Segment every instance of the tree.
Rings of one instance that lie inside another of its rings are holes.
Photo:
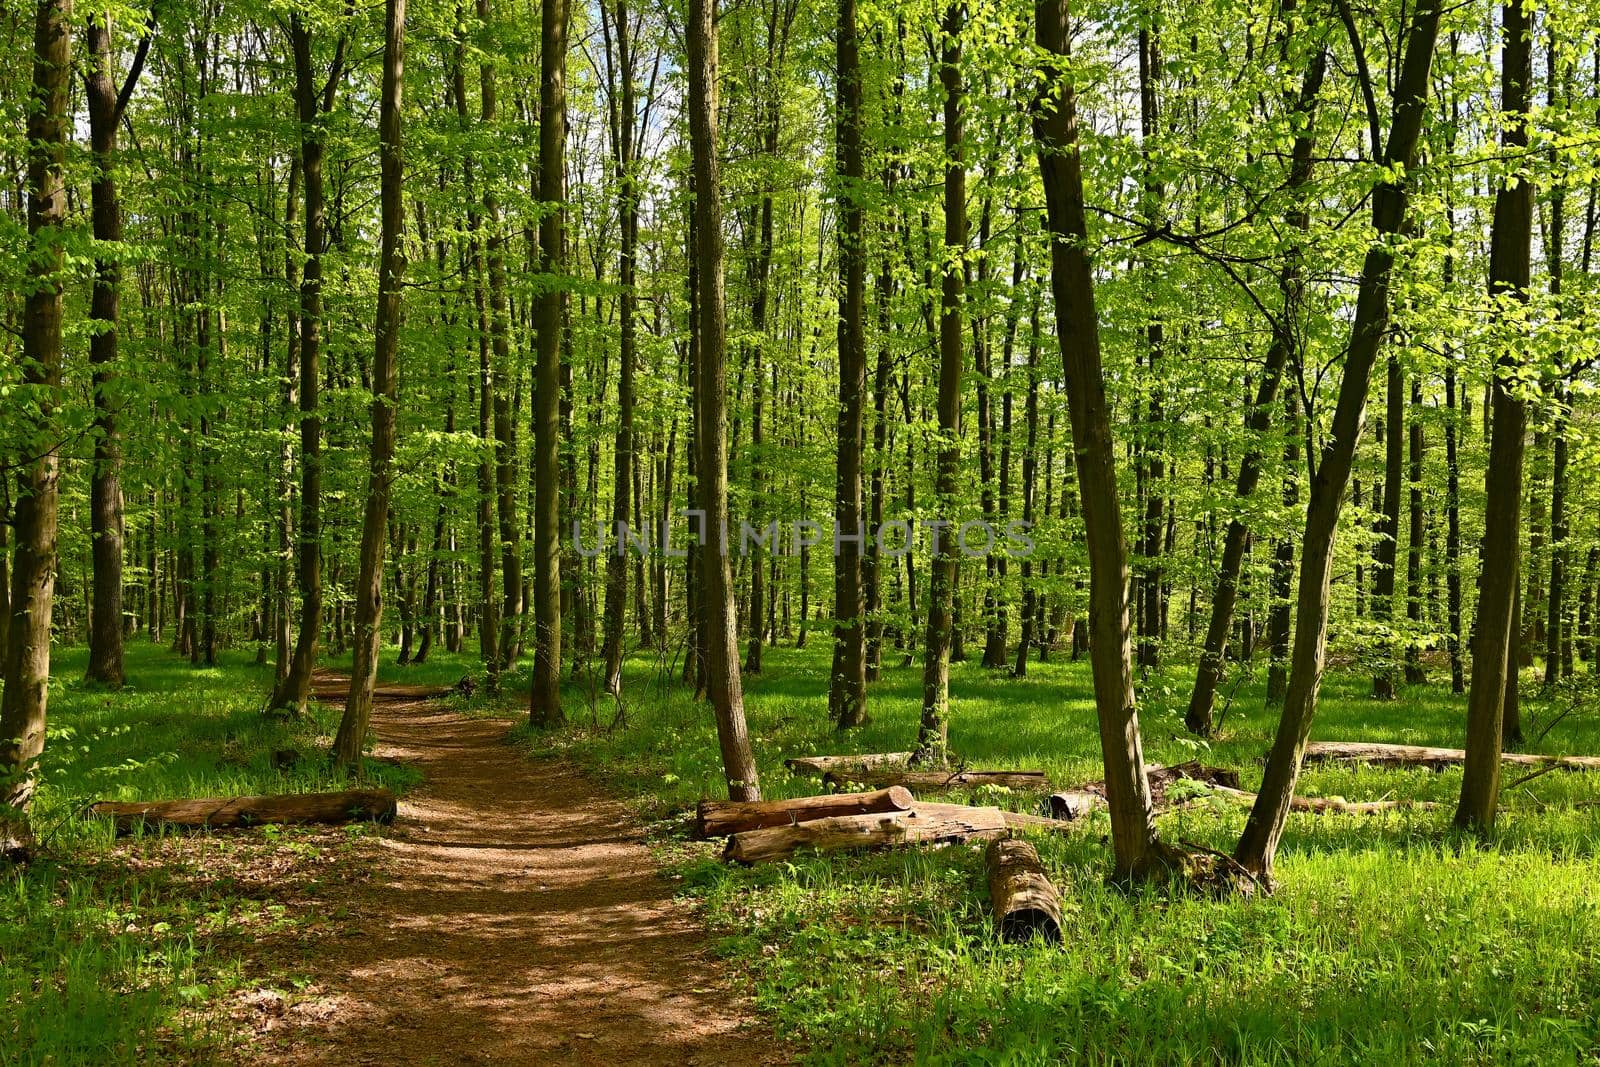
[[[568,10],[566,0],[541,0],[541,34],[539,116],[539,197],[545,203],[538,234],[541,267],[547,278],[536,309],[537,352],[534,409],[534,584],[535,660],[530,702],[530,722],[539,727],[559,726],[565,721],[560,699],[562,632],[561,571],[559,522],[561,366],[561,349],[566,293],[558,278],[565,265],[565,221],[566,55]]]
[[[940,81],[943,91],[944,169],[944,246],[938,328],[938,414],[939,442],[936,461],[935,494],[941,513],[934,523],[948,526],[946,517],[956,500],[960,455],[964,282],[968,230],[963,109],[962,49],[961,38],[966,18],[965,3],[959,0],[946,6],[941,27]],[[955,530],[933,526],[924,664],[922,712],[913,762],[942,765],[948,757],[949,667],[957,625],[953,614],[958,566]]]
[[[300,283],[299,401],[301,458],[300,517],[296,550],[296,571],[301,601],[300,625],[289,667],[270,700],[274,706],[288,706],[303,715],[309,697],[322,621],[322,419],[319,400],[323,370],[321,363],[324,312],[322,259],[327,239],[326,209],[323,167],[326,151],[323,119],[332,108],[345,71],[347,40],[342,32],[338,38],[330,70],[319,88],[313,63],[311,30],[298,11],[290,13],[288,32],[293,55],[295,108],[300,127],[300,169],[304,199],[303,264]]]
[[[1067,0],[1036,0],[1036,43],[1045,55],[1032,119],[1046,201],[1046,225],[1051,238],[1051,289],[1069,408],[1079,498],[1089,550],[1091,661],[1116,875],[1120,879],[1159,877],[1170,867],[1174,853],[1156,837],[1152,800],[1143,757],[1134,686],[1130,627],[1128,550],[1123,531],[1112,433],[1087,242],[1074,86],[1068,67]]]
[[[381,643],[383,562],[390,507],[398,402],[398,356],[404,258],[400,246],[404,227],[402,125],[406,0],[386,0],[384,52],[379,126],[381,179],[381,233],[372,381],[370,461],[356,595],[355,643],[349,695],[333,748],[335,763],[345,767],[358,765],[369,725]]]
[[[1330,588],[1337,527],[1356,451],[1363,433],[1370,378],[1389,319],[1393,237],[1404,229],[1441,11],[1438,0],[1425,0],[1414,9],[1408,24],[1404,54],[1396,83],[1387,145],[1378,157],[1387,175],[1372,189],[1372,237],[1363,262],[1358,295],[1331,429],[1321,448],[1312,477],[1301,544],[1302,556],[1296,601],[1296,618],[1287,692],[1261,788],[1235,853],[1236,860],[1262,882],[1270,884],[1273,860],[1291,804],[1315,710],[1325,662]],[[1380,136],[1374,105],[1370,119],[1375,150]]]
[[[28,818],[35,785],[36,762],[44,748],[50,666],[50,639],[57,555],[59,474],[57,409],[62,370],[63,280],[62,232],[68,204],[64,176],[71,52],[71,0],[38,0],[36,6],[31,93],[27,110],[28,276],[22,327],[22,383],[29,394],[30,419],[22,443],[28,450],[14,507],[15,546],[12,557],[11,616],[0,701],[0,856],[23,859],[33,846]]]
[[[866,722],[866,666],[862,578],[862,539],[876,534],[863,529],[862,462],[864,447],[864,408],[866,392],[865,285],[866,247],[861,199],[865,176],[862,143],[862,88],[855,0],[839,0],[836,36],[836,165],[838,185],[838,256],[841,267],[838,312],[839,397],[837,429],[835,517],[840,535],[836,538],[834,651],[829,693],[830,712],[840,729],[858,727]]]
[[[1493,827],[1498,802],[1502,736],[1507,690],[1517,669],[1514,645],[1518,615],[1520,536],[1527,405],[1515,376],[1521,362],[1515,337],[1519,306],[1529,299],[1534,189],[1526,180],[1502,178],[1495,197],[1490,252],[1490,293],[1504,330],[1492,385],[1492,423],[1476,634],[1473,644],[1464,775],[1455,820],[1457,827],[1483,832]],[[1521,0],[1510,0],[1502,6],[1501,51],[1502,152],[1509,157],[1525,153],[1529,142],[1528,122],[1532,67],[1530,12]]]
[[[93,234],[99,245],[90,315],[96,326],[90,337],[90,361],[94,371],[95,451],[91,483],[91,535],[93,539],[93,602],[86,676],[90,682],[115,689],[123,685],[123,504],[120,472],[122,460],[117,417],[116,379],[123,228],[115,175],[118,129],[147,57],[154,28],[154,17],[140,40],[120,89],[114,80],[111,35],[105,16],[89,15],[84,40],[93,65],[85,78],[94,176],[91,185]]]
[[[688,64],[688,95],[694,223],[694,255],[697,274],[699,353],[697,383],[698,504],[703,513],[701,560],[701,605],[707,636],[704,665],[705,687],[715,711],[722,760],[731,800],[760,800],[759,782],[745,722],[742,685],[739,672],[736,614],[727,548],[728,495],[726,401],[726,326],[721,191],[718,156],[717,90],[718,36],[715,0],[690,0],[686,29]]]

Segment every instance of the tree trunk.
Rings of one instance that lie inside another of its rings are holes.
[[[355,599],[354,657],[348,698],[333,747],[334,762],[342,768],[359,765],[370,721],[382,636],[382,581],[395,448],[398,395],[398,357],[404,258],[400,245],[404,234],[402,124],[406,0],[386,0],[385,33],[379,126],[381,183],[380,200],[381,234],[370,413],[372,430],[367,489]]]
[[[297,578],[301,600],[300,628],[287,677],[274,695],[273,705],[291,707],[303,715],[309,696],[322,620],[321,513],[322,458],[319,395],[322,375],[321,354],[323,308],[322,289],[322,254],[327,244],[323,172],[325,149],[321,117],[331,109],[343,69],[346,41],[341,34],[328,78],[319,92],[312,64],[311,31],[297,13],[291,13],[289,27],[295,73],[294,99],[302,133],[300,149],[305,213],[303,251],[304,261],[300,291],[300,343],[299,396],[301,451],[301,513],[298,533]]]
[[[835,508],[838,535],[835,540],[835,624],[829,694],[829,713],[841,730],[859,727],[867,722],[865,626],[862,592],[862,549],[867,532],[862,521],[862,454],[864,449],[865,351],[864,314],[866,256],[864,214],[860,197],[865,178],[862,142],[862,84],[855,0],[838,0],[836,39],[836,141],[839,207],[838,252],[842,282],[838,294],[837,342],[839,378],[836,449]]]
[[[1508,335],[1496,362],[1492,398],[1493,407],[1479,597],[1469,695],[1465,769],[1455,822],[1458,827],[1486,832],[1494,823],[1499,796],[1502,737],[1509,676],[1518,670],[1515,656],[1522,497],[1527,406],[1514,379],[1521,364],[1509,317],[1502,324]],[[1489,291],[1492,298],[1521,303],[1529,298],[1533,197],[1533,186],[1527,181],[1503,179],[1496,194],[1491,234]],[[1508,120],[1501,136],[1506,156],[1521,157],[1529,143],[1528,118],[1532,65],[1530,13],[1518,0],[1510,0],[1502,6],[1501,107]]]
[[[1286,365],[1299,363],[1298,321],[1303,291],[1299,250],[1288,250],[1278,281],[1283,304],[1272,324],[1272,337],[1255,397],[1246,419],[1246,430],[1253,443],[1240,465],[1235,495],[1241,503],[1253,495],[1259,481],[1265,456],[1257,440],[1266,433]],[[1250,530],[1242,516],[1230,520],[1212,600],[1212,611],[1184,724],[1202,737],[1211,735],[1215,695],[1222,673],[1244,556],[1250,540]],[[1312,174],[1316,100],[1326,72],[1327,51],[1319,48],[1308,66],[1301,89],[1291,108],[1298,133],[1294,139],[1285,190],[1294,202],[1286,216],[1288,227],[1304,235],[1309,223],[1309,214],[1298,202],[1300,193]],[[1293,491],[1286,483],[1286,494]]]
[[[695,226],[694,250],[699,282],[699,359],[698,392],[699,504],[704,516],[702,562],[702,604],[707,636],[705,668],[706,688],[714,707],[724,770],[731,800],[760,800],[759,782],[747,731],[738,658],[735,606],[727,548],[728,503],[726,397],[726,330],[721,190],[717,124],[718,33],[716,23],[716,0],[690,0],[686,29],[688,60],[688,113],[690,127]]]
[[[938,408],[939,440],[936,463],[936,523],[953,513],[959,478],[964,277],[968,224],[967,219],[961,37],[966,15],[965,5],[958,2],[945,7],[939,77],[944,91],[944,245],[938,337],[939,355]],[[914,760],[938,767],[946,762],[948,751],[948,678],[956,620],[954,607],[957,561],[954,529],[934,525],[932,535],[921,718]]]
[[[12,557],[11,616],[0,704],[0,857],[25,859],[33,844],[27,818],[35,786],[36,763],[44,747],[50,664],[50,637],[57,557],[58,451],[56,412],[62,372],[63,256],[60,239],[67,208],[64,168],[71,61],[70,0],[39,0],[36,7],[31,94],[27,111],[27,152],[28,234],[36,252],[27,259],[29,280],[23,308],[21,381],[36,399],[27,425],[15,427],[32,459],[19,475],[20,491],[13,514],[16,542]]]
[[[536,318],[537,340],[536,377],[533,430],[535,439],[534,584],[535,658],[530,700],[530,721],[537,727],[557,726],[566,721],[560,700],[562,624],[562,592],[559,484],[562,476],[560,459],[561,353],[566,297],[565,289],[552,283],[538,298]],[[544,204],[539,226],[539,251],[542,270],[548,276],[559,276],[565,269],[565,205],[566,65],[568,18],[568,0],[541,0],[541,33],[539,119],[539,195]]]
[[[1293,798],[1302,754],[1312,724],[1325,661],[1329,597],[1336,531],[1355,454],[1363,433],[1370,378],[1388,322],[1390,274],[1395,254],[1387,241],[1405,227],[1409,186],[1425,109],[1429,77],[1441,10],[1438,0],[1425,0],[1413,13],[1395,95],[1388,146],[1381,161],[1400,173],[1373,189],[1372,223],[1378,237],[1366,253],[1331,433],[1325,441],[1311,482],[1304,529],[1289,683],[1279,724],[1264,774],[1263,785],[1236,850],[1236,859],[1259,879],[1270,884],[1273,859]]]
[[[1382,629],[1380,663],[1373,678],[1373,697],[1387,701],[1395,696],[1393,612],[1396,583],[1400,490],[1404,469],[1406,387],[1404,374],[1397,354],[1391,352],[1386,364],[1385,469],[1375,552],[1372,610],[1373,617]]]
[[[1035,103],[1033,124],[1046,200],[1046,224],[1051,237],[1052,288],[1058,337],[1065,372],[1079,496],[1089,551],[1091,650],[1097,713],[1111,823],[1116,876],[1120,879],[1158,877],[1171,864],[1170,850],[1156,838],[1150,789],[1146,776],[1133,682],[1129,619],[1129,560],[1123,532],[1110,413],[1101,361],[1093,279],[1088,258],[1074,88],[1065,63],[1068,52],[1066,0],[1036,0],[1036,42],[1045,54],[1045,91]]]
[[[89,342],[94,414],[94,444],[90,508],[93,574],[93,592],[86,680],[98,685],[118,689],[124,682],[123,651],[123,500],[120,478],[122,460],[116,391],[123,226],[115,176],[118,125],[149,50],[151,30],[142,39],[120,92],[114,82],[111,37],[105,17],[90,15],[85,39],[93,64],[85,80],[93,167],[91,185],[93,236],[102,248],[96,259],[90,318],[95,324]]]
[[[635,311],[638,297],[635,292],[636,243],[638,230],[637,195],[632,183],[635,129],[634,72],[630,17],[627,0],[617,0],[615,18],[616,61],[614,69],[621,85],[611,91],[618,93],[620,105],[611,121],[620,226],[618,270],[619,341],[618,420],[614,449],[612,532],[617,541],[607,559],[602,684],[606,692],[620,696],[624,628],[627,594],[627,561],[621,531],[628,518],[628,485],[635,459],[634,438]]]

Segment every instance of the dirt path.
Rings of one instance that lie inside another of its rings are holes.
[[[447,711],[403,687],[383,687],[374,714],[379,756],[416,763],[426,780],[402,800],[394,827],[382,837],[384,875],[352,893],[348,935],[319,942],[313,962],[317,984],[329,995],[321,1016],[278,1031],[280,1062],[334,1064],[582,1063],[763,1064],[784,1061],[768,1032],[751,1022],[752,1010],[729,990],[707,953],[702,928],[689,907],[674,901],[626,807],[583,777],[556,764],[532,762],[504,742],[507,722],[467,718]],[[318,679],[331,698],[343,699],[337,678]]]

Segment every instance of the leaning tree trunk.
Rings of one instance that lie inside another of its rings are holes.
[[[1441,8],[1438,0],[1424,0],[1413,13],[1394,99],[1388,146],[1381,160],[1396,174],[1373,189],[1372,224],[1377,235],[1366,254],[1336,408],[1310,487],[1304,530],[1289,684],[1261,789],[1235,853],[1237,860],[1263,882],[1269,883],[1274,855],[1292,804],[1303,752],[1312,724],[1325,661],[1329,598],[1336,531],[1357,448],[1363,435],[1370,379],[1388,323],[1390,275],[1395,255],[1389,241],[1406,226],[1408,196],[1424,114]]]
[[[836,539],[834,648],[829,693],[829,712],[840,729],[854,728],[866,722],[866,662],[862,580],[862,536],[872,536],[862,528],[862,456],[864,448],[865,352],[864,316],[866,247],[860,191],[865,181],[862,141],[862,88],[855,0],[839,0],[836,45],[837,75],[836,130],[839,195],[838,252],[842,282],[838,295],[838,325],[839,399],[837,429],[835,512],[839,535]]]
[[[406,0],[386,0],[385,36],[379,128],[381,181],[380,208],[381,233],[372,382],[370,464],[355,600],[354,658],[349,694],[333,748],[334,761],[343,768],[359,764],[370,719],[382,636],[382,580],[395,447],[398,397],[398,339],[404,259],[400,245],[404,229],[402,127]]]
[[[36,457],[23,469],[13,515],[16,544],[12,555],[11,621],[5,653],[0,718],[0,857],[25,857],[31,848],[28,814],[35,785],[36,762],[44,747],[50,661],[50,640],[57,547],[58,461],[56,408],[62,373],[63,257],[59,231],[66,221],[65,153],[70,65],[70,0],[39,0],[36,8],[32,84],[27,115],[28,234],[36,252],[27,258],[29,281],[23,307],[21,383],[35,399],[25,424],[18,427],[26,453]]]
[[[1236,517],[1229,522],[1212,601],[1212,612],[1185,721],[1189,730],[1206,737],[1212,731],[1215,694],[1222,675],[1228,635],[1231,631],[1241,569],[1251,535],[1244,518]],[[1268,430],[1286,364],[1299,357],[1296,349],[1300,332],[1296,322],[1303,288],[1298,250],[1290,249],[1279,277],[1282,307],[1272,324],[1272,336],[1256,395],[1245,422],[1252,437],[1260,437]],[[1285,215],[1290,228],[1303,234],[1309,225],[1309,214],[1297,201],[1312,172],[1316,99],[1326,71],[1326,50],[1319,49],[1312,59],[1292,108],[1298,133],[1294,140],[1285,190],[1296,202]],[[1242,502],[1255,493],[1265,459],[1260,445],[1254,445],[1241,461],[1235,495]]]
[[[745,721],[736,629],[736,613],[729,560],[726,553],[728,506],[726,394],[726,329],[721,190],[718,156],[717,109],[718,44],[715,0],[690,0],[687,23],[688,95],[695,232],[693,255],[697,265],[699,328],[698,427],[700,507],[704,516],[701,558],[701,609],[706,624],[705,683],[716,714],[720,749],[731,800],[760,800],[759,782]]]
[[[1089,550],[1091,660],[1117,878],[1156,877],[1170,866],[1172,852],[1156,838],[1151,792],[1145,769],[1134,689],[1129,622],[1129,559],[1123,531],[1110,412],[1100,350],[1093,281],[1088,255],[1074,88],[1068,72],[1067,6],[1065,0],[1038,0],[1035,6],[1037,44],[1046,55],[1041,95],[1035,104],[1033,124],[1046,200],[1046,224],[1051,237],[1051,286],[1067,391],[1080,503]]]
[[[535,438],[534,583],[535,660],[530,700],[530,721],[536,726],[556,726],[566,721],[560,701],[561,645],[561,574],[559,517],[561,368],[560,364],[565,290],[553,284],[539,298],[537,309],[537,347],[533,428]],[[547,276],[559,275],[565,267],[565,146],[566,106],[565,75],[568,11],[567,0],[541,0],[541,35],[539,115],[539,159],[540,197],[545,203],[539,226],[539,251],[542,269]]]

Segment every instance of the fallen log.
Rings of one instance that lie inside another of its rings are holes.
[[[1237,772],[1227,768],[1205,765],[1194,760],[1175,765],[1150,764],[1146,770],[1154,805],[1159,809],[1170,807],[1167,795],[1173,785],[1184,780],[1235,789],[1240,785]],[[1074,820],[1106,807],[1104,781],[1085,783],[1074,790],[1051,794],[1047,801],[1050,812],[1055,819]]]
[[[858,785],[881,787],[897,785],[920,790],[935,791],[988,785],[1027,790],[1044,790],[1050,787],[1044,771],[962,770],[958,771],[916,770],[889,768],[853,768],[839,767],[824,773],[824,783],[829,786]]]
[[[1059,943],[1061,939],[1061,911],[1059,894],[1044,869],[1034,846],[1020,839],[993,839],[986,848],[985,858],[994,917],[1001,939],[1008,942],[1019,942],[1038,937],[1050,943]]]
[[[142,824],[217,829],[273,824],[340,824],[359,821],[391,822],[396,814],[396,798],[392,792],[380,788],[326,793],[205,798],[149,802],[99,802],[90,806],[87,813],[112,818],[118,834],[126,834]]]
[[[1103,795],[1092,791],[1076,790],[1050,794],[1047,801],[1051,817],[1053,820],[1074,821],[1079,820],[1094,811],[1106,808],[1107,802]]]
[[[1348,814],[1371,815],[1403,810],[1431,810],[1437,807],[1436,803],[1429,801],[1397,800],[1353,802],[1340,797],[1307,797],[1295,796],[1291,802],[1291,811],[1320,815],[1327,814]],[[1224,786],[1212,786],[1212,793],[1247,805],[1254,804],[1258,794]]]
[[[1056,818],[1001,809],[1001,815],[1007,827],[1012,830],[1042,830],[1059,833],[1074,833],[1082,828],[1082,824]],[[964,813],[982,809],[966,805],[918,801],[915,806],[916,811],[925,815],[953,818],[959,818]]]
[[[1379,743],[1330,741],[1309,743],[1304,757],[1306,762],[1359,762],[1388,767],[1425,767],[1436,770],[1465,763],[1465,751],[1461,749]],[[1516,753],[1502,753],[1502,762],[1518,766],[1547,767],[1570,771],[1600,771],[1600,756],[1556,756]]]
[[[856,793],[839,793],[782,800],[745,802],[702,800],[698,806],[694,835],[702,839],[758,829],[782,826],[822,818],[909,810],[915,802],[913,794],[901,785],[885,789]]]
[[[956,842],[1001,836],[1008,828],[1001,810],[991,807],[940,806],[949,810],[932,809],[920,804],[908,811],[839,816],[731,834],[723,858],[748,865],[786,859],[805,848],[826,852],[944,842]]]
[[[906,766],[913,754],[909,752],[833,756],[825,755],[789,758],[785,762],[785,767],[793,772],[810,774],[820,777],[837,768],[871,769],[889,766]]]

